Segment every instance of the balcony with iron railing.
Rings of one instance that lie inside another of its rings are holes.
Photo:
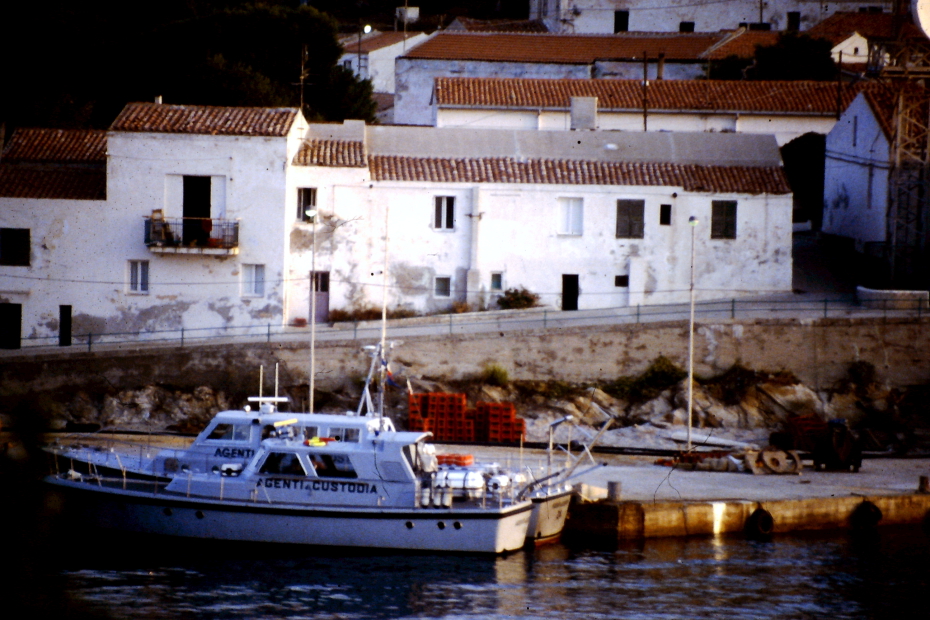
[[[219,218],[168,218],[161,216],[156,212],[151,216],[144,216],[144,242],[151,252],[165,254],[202,254],[226,256],[238,254],[239,236],[239,221]]]

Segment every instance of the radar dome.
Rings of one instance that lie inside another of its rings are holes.
[[[922,31],[926,35],[930,38],[930,0],[911,0],[911,12],[915,23]]]

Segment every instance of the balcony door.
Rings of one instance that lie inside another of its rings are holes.
[[[188,246],[196,246],[200,247],[207,246],[212,229],[211,212],[211,178],[207,176],[183,176],[183,200],[182,204],[184,221],[183,228],[183,245]],[[202,218],[200,219],[187,219],[189,218]]]

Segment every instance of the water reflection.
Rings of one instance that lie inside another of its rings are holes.
[[[883,529],[873,536],[825,535],[777,537],[769,543],[722,537],[647,541],[606,550],[555,545],[495,558],[469,556],[350,553],[213,545],[122,546],[112,552],[71,555],[63,571],[69,593],[96,609],[118,618],[423,618],[574,618],[613,617],[636,618],[921,618],[930,574],[930,544],[920,528]]]

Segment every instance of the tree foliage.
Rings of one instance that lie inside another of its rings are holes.
[[[829,41],[793,32],[787,32],[780,35],[776,43],[768,46],[757,46],[753,59],[748,59],[732,56],[713,62],[709,68],[709,78],[725,80],[817,80],[822,81],[835,79],[837,69],[831,54],[832,45]]]
[[[50,0],[44,3],[1,3],[0,24],[15,25],[17,36],[0,37],[0,75],[4,75],[0,95],[0,119],[11,129],[16,126],[107,127],[122,107],[129,101],[150,101],[161,95],[166,103],[249,106],[298,106],[301,69],[305,76],[305,113],[312,118],[330,120],[353,118],[374,119],[370,86],[335,68],[342,51],[337,40],[337,22],[310,6],[299,6],[296,0],[253,2],[230,0],[169,0],[146,6],[144,18],[113,0],[85,0],[79,3]]]

